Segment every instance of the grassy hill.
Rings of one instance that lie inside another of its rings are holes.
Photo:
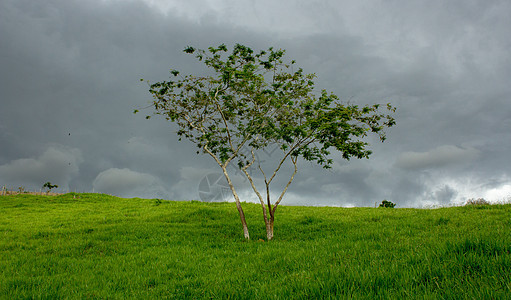
[[[233,203],[210,203],[128,199],[96,194],[66,194],[59,196],[38,196],[30,195],[0,196],[0,299],[37,298],[47,299],[70,298],[132,298],[299,299],[322,298],[448,298],[502,299],[511,297],[511,205],[473,206],[445,208],[431,210],[411,209],[306,207],[278,207],[274,242],[261,242],[265,235],[260,205],[244,204],[252,240],[244,242],[238,215]]]

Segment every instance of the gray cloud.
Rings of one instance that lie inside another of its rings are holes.
[[[65,190],[69,189],[69,183],[74,176],[78,175],[79,171],[79,166],[83,161],[81,151],[78,149],[70,148],[59,145],[55,145],[50,147],[42,154],[38,157],[34,158],[23,158],[14,160],[6,164],[0,166],[0,181],[7,187],[24,187],[32,190],[41,188],[44,183],[48,181],[53,184],[57,184],[61,190]]]
[[[198,199],[198,184],[208,174],[217,172],[218,166],[207,156],[195,154],[196,147],[190,143],[177,141],[174,127],[158,117],[147,121],[131,112],[147,105],[150,96],[140,78],[156,81],[167,79],[169,67],[187,73],[202,73],[204,69],[181,51],[187,45],[204,48],[212,45],[242,43],[257,49],[273,46],[286,49],[290,59],[296,59],[299,66],[318,75],[316,85],[358,104],[392,102],[398,109],[396,116],[399,125],[389,131],[387,143],[368,138],[374,153],[370,160],[345,162],[335,155],[336,167],[329,171],[301,162],[300,170],[283,204],[295,204],[371,206],[385,198],[396,201],[400,207],[460,201],[467,197],[500,197],[508,191],[511,166],[508,150],[511,146],[510,88],[511,62],[508,52],[511,46],[511,4],[506,1],[434,1],[424,2],[374,1],[370,3],[347,1],[259,1],[251,3],[229,0],[216,1],[215,5],[194,1],[181,2],[152,0],[126,1],[2,0],[0,4],[0,102],[0,184],[41,186],[40,179],[81,191],[95,191],[152,197],[150,189],[126,187],[114,177],[137,179],[158,192],[156,196],[177,199]],[[251,199],[249,186],[232,169],[237,187],[244,198]],[[275,192],[286,183],[290,168],[274,184]],[[260,154],[270,166],[278,157]],[[43,174],[54,174],[55,182]]]
[[[473,148],[465,149],[450,145],[444,145],[431,150],[427,152],[406,152],[401,154],[396,161],[396,166],[406,170],[420,170],[424,169],[448,167],[454,165],[464,164],[472,162],[479,155],[479,151]]]
[[[133,171],[126,168],[120,169],[112,168],[99,173],[93,182],[93,187],[96,192],[112,194],[122,197],[135,197],[158,198],[163,198],[168,199],[170,195],[161,180],[149,174]]]

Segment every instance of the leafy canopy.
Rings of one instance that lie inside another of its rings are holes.
[[[187,47],[184,52],[193,55],[214,72],[207,76],[182,75],[176,70],[171,70],[172,77],[167,81],[150,84],[150,91],[154,98],[153,104],[156,113],[179,125],[178,136],[186,138],[197,145],[200,151],[211,154],[220,165],[226,165],[236,157],[240,168],[253,164],[253,158],[248,157],[239,150],[246,145],[253,150],[264,148],[273,145],[278,145],[286,157],[291,156],[295,162],[297,157],[316,162],[326,168],[330,167],[333,162],[329,155],[332,149],[340,151],[344,159],[357,158],[368,158],[372,151],[366,149],[367,143],[361,140],[370,132],[376,133],[383,142],[385,138],[384,128],[393,126],[396,122],[392,116],[380,113],[378,104],[361,107],[351,104],[343,104],[336,95],[323,90],[319,94],[314,91],[315,74],[305,74],[301,68],[295,68],[295,61],[286,64],[283,59],[285,51],[271,48],[265,51],[256,52],[245,46],[236,43],[230,55],[226,46],[222,45],[204,50]],[[386,108],[392,112],[396,109],[387,103]]]

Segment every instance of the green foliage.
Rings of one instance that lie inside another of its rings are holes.
[[[284,63],[285,50],[270,49],[256,53],[246,46],[236,44],[231,54],[227,54],[228,48],[223,44],[216,48],[210,47],[207,51],[188,47],[183,52],[193,55],[214,71],[214,75],[208,76],[179,75],[179,71],[171,69],[172,80],[150,84],[150,91],[154,97],[153,105],[155,112],[178,124],[180,137],[185,137],[197,145],[201,151],[218,155],[223,163],[237,156],[241,161],[240,168],[250,163],[250,158],[244,157],[238,150],[245,145],[253,149],[260,149],[276,144],[286,153],[316,162],[326,168],[331,166],[332,160],[329,156],[331,148],[340,151],[345,159],[352,157],[361,158],[368,157],[371,153],[366,147],[367,143],[360,140],[370,132],[377,133],[382,141],[386,139],[383,128],[395,125],[395,119],[389,115],[378,113],[379,105],[361,107],[341,103],[337,96],[324,90],[317,96],[313,91],[315,74],[305,74],[301,68],[296,69],[292,66],[296,62]],[[388,104],[387,109],[392,112],[396,109]]]
[[[52,190],[50,189],[57,188],[58,188],[58,185],[53,185],[49,182],[47,182],[43,184],[42,188],[47,188],[48,190],[46,191],[50,192]]]
[[[458,299],[461,295],[468,299],[507,299],[511,293],[511,205],[492,205],[483,210],[463,206],[430,210],[422,209],[389,210],[369,208],[299,207],[280,207],[284,213],[279,220],[278,235],[271,243],[257,243],[265,234],[264,226],[258,226],[260,206],[246,203],[247,221],[254,229],[254,241],[245,241],[239,235],[239,229],[232,203],[179,202],[138,199],[125,199],[96,194],[72,194],[50,197],[21,194],[16,196],[0,196],[0,299],[127,299],[337,299]]]
[[[391,202],[392,201],[383,200],[381,204],[380,203],[379,207],[389,208],[393,208],[397,205],[396,204]]]

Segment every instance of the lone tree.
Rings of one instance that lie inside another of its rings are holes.
[[[228,172],[229,163],[236,164],[248,180],[261,205],[268,240],[272,239],[276,211],[297,172],[297,161],[300,157],[329,169],[333,161],[330,155],[330,150],[338,150],[344,159],[369,157],[371,151],[366,149],[367,143],[361,140],[370,132],[377,134],[382,141],[386,140],[383,128],[393,126],[396,122],[391,115],[380,113],[378,104],[363,107],[341,103],[337,96],[324,90],[319,93],[313,92],[315,74],[305,74],[301,68],[294,69],[295,60],[287,63],[283,60],[285,50],[270,49],[256,53],[245,45],[236,44],[229,55],[226,45],[222,45],[204,50],[187,47],[183,52],[193,55],[211,70],[210,75],[200,76],[189,75],[181,76],[178,70],[171,70],[171,80],[150,84],[150,92],[154,98],[152,105],[157,115],[161,115],[179,126],[178,135],[196,144],[200,152],[210,155],[220,167],[232,192],[241,221],[245,238],[249,240],[249,232],[240,200]],[[287,183],[276,200],[270,198],[270,184],[287,161],[294,170]],[[255,151],[277,146],[282,154],[271,170],[264,169],[256,159]],[[248,168],[257,168],[264,179],[264,192],[258,189]],[[391,112],[396,110],[388,103],[385,108]]]

